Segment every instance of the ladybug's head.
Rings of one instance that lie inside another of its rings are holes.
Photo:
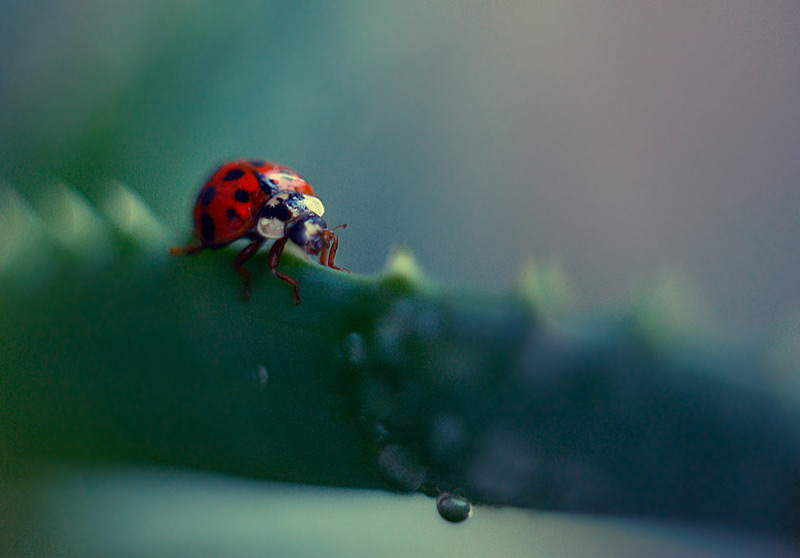
[[[316,197],[295,192],[285,192],[277,195],[269,200],[260,213],[256,229],[261,236],[267,239],[287,238],[300,247],[309,255],[320,255],[320,263],[338,269],[332,262],[339,242],[333,231],[345,224],[330,230],[321,216],[324,212],[322,202]]]
[[[313,213],[307,213],[289,226],[286,232],[289,239],[297,245],[303,248],[306,253],[312,255],[318,254],[330,241],[324,233],[328,232],[326,222],[319,216]]]
[[[321,254],[319,262],[326,266],[326,255],[331,267],[338,244],[338,239],[332,230],[328,229],[324,220],[319,216],[313,213],[308,213],[290,225],[287,231],[288,238],[303,249],[309,255]],[[340,225],[334,228],[346,227],[346,225]]]

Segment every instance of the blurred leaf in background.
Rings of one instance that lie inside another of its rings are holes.
[[[699,6],[683,3],[633,6],[565,3],[279,2],[3,2],[0,11],[0,177],[35,199],[45,177],[54,176],[95,197],[112,178],[129,186],[178,236],[188,229],[188,210],[194,193],[216,163],[235,156],[268,157],[289,165],[307,177],[325,199],[331,217],[351,225],[342,241],[343,262],[356,271],[375,271],[395,244],[409,245],[434,277],[459,277],[464,285],[494,289],[510,282],[526,257],[560,261],[587,303],[604,306],[617,303],[633,284],[664,268],[676,268],[694,279],[724,320],[771,327],[799,302],[794,286],[800,270],[797,254],[800,158],[799,68],[793,62],[800,54],[800,8],[791,3],[746,1],[734,7],[721,0]]]

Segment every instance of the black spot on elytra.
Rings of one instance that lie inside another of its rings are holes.
[[[211,186],[204,189],[200,197],[200,202],[203,207],[207,207],[216,195],[216,187]]]
[[[202,236],[205,241],[213,241],[215,234],[215,225],[213,219],[207,214],[205,213],[201,215],[201,232]]]
[[[239,217],[238,213],[232,208],[228,208],[226,211],[226,215],[228,219],[232,221],[233,220]]]
[[[223,181],[229,181],[236,180],[242,177],[246,173],[242,169],[234,168],[229,171],[223,178]]]
[[[242,189],[237,189],[234,193],[234,197],[236,201],[243,203],[249,202],[250,200],[249,194],[246,190]]]
[[[265,166],[266,162],[262,160],[263,161],[256,160],[252,160],[247,162],[254,167],[260,168]]]

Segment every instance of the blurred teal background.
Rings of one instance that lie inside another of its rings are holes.
[[[772,326],[798,305],[800,209],[800,4],[768,0],[647,3],[609,2],[211,2],[199,1],[6,1],[0,4],[0,178],[35,201],[54,176],[97,198],[113,179],[138,192],[179,241],[189,235],[189,206],[212,166],[233,156],[266,157],[294,167],[314,185],[327,204],[330,224],[349,223],[341,239],[340,262],[356,272],[375,272],[395,244],[408,245],[431,275],[449,283],[498,290],[511,283],[525,259],[560,262],[587,305],[615,305],[638,283],[668,268],[695,280],[716,314],[734,323]]]
[[[82,212],[83,224],[94,215],[66,192],[81,191],[91,204],[142,202],[166,228],[149,238],[165,246],[188,239],[192,201],[209,172],[221,161],[241,157],[268,158],[293,167],[313,184],[326,203],[328,224],[346,223],[337,262],[360,274],[377,271],[397,244],[410,248],[428,274],[448,285],[500,291],[513,282],[527,260],[559,263],[585,306],[624,306],[640,282],[665,273],[694,281],[713,313],[752,332],[778,326],[798,310],[800,198],[800,4],[774,0],[642,2],[386,2],[362,0],[347,2],[74,1],[2,0],[0,14],[0,272],[10,268],[26,283],[47,266],[48,252],[15,231],[15,224],[39,214],[78,239],[93,233],[68,231],[70,212]],[[313,549],[330,544],[329,533],[344,533],[343,556],[361,543],[363,556],[375,554],[362,538],[351,541],[347,526],[365,525],[380,537],[414,531],[414,543],[445,554],[487,541],[487,553],[536,549],[544,554],[639,555],[650,540],[647,555],[713,555],[702,538],[695,548],[691,531],[674,537],[670,527],[479,507],[475,519],[456,527],[439,520],[429,499],[381,493],[348,494],[319,487],[276,487],[219,477],[196,478],[123,471],[118,479],[78,473],[41,490],[64,520],[61,528],[80,537],[104,517],[115,529],[94,550],[101,556],[120,539],[146,533],[173,555],[170,539],[156,537],[149,527],[172,514],[171,502],[185,488],[195,513],[188,532],[232,545],[288,544],[288,555],[306,540]],[[782,340],[788,350],[778,363],[797,383],[798,319]],[[302,522],[307,505],[313,526],[334,520],[321,534],[279,530]],[[16,531],[17,503],[5,499],[0,533]],[[102,252],[115,244],[86,244],[86,252],[103,266]],[[14,188],[37,212],[20,216],[14,213],[24,205],[3,186]],[[257,514],[268,502],[278,503],[264,512],[285,520],[276,527]],[[255,498],[242,510],[238,490]],[[724,555],[739,543],[723,537]],[[741,544],[741,556],[760,553]]]

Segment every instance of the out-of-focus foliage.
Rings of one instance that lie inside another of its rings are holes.
[[[44,468],[41,482],[33,486],[23,484],[3,493],[17,498],[0,502],[0,553],[21,558],[51,556],[97,557],[118,556],[172,557],[225,555],[234,558],[270,556],[398,557],[472,555],[505,557],[510,556],[636,557],[644,555],[671,558],[792,556],[792,547],[782,542],[739,534],[734,536],[661,523],[483,507],[467,522],[456,525],[440,520],[428,497],[258,482],[152,468]]]
[[[175,0],[111,4],[97,0],[64,3],[38,0],[0,4],[0,176],[27,197],[39,197],[43,183],[55,176],[94,198],[114,179],[127,185],[177,234],[186,230],[191,197],[214,164],[234,156],[272,158],[295,168],[318,188],[333,220],[351,225],[343,239],[342,258],[355,272],[376,271],[395,244],[409,245],[434,278],[458,277],[460,284],[501,291],[527,258],[561,262],[584,303],[614,307],[636,283],[664,269],[691,277],[720,316],[759,329],[774,327],[798,301],[795,285],[800,269],[797,254],[800,158],[799,107],[793,91],[800,90],[800,9],[793,3],[763,1],[643,4],[569,4],[555,0],[534,3],[337,2],[191,2]]]

